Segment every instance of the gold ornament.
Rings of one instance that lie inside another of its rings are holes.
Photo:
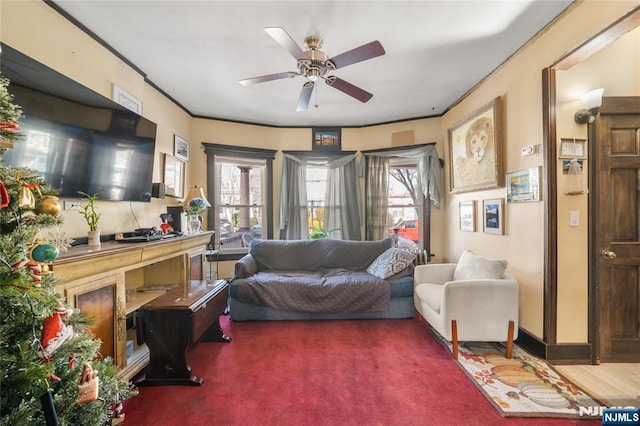
[[[44,195],[41,199],[39,206],[39,212],[41,213],[48,214],[54,216],[58,216],[61,210],[61,206],[59,201],[59,197],[52,195]]]
[[[28,185],[24,184],[20,189],[18,201],[18,208],[24,208],[31,209],[35,208],[35,198],[32,192]]]

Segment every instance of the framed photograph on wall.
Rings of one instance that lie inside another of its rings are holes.
[[[189,161],[189,143],[185,140],[177,135],[174,135],[174,156],[179,159],[186,161]]]
[[[559,153],[559,158],[562,159],[587,159],[586,144],[586,139],[566,138],[561,138]]]
[[[312,151],[341,151],[341,129],[333,127],[312,128]]]
[[[462,231],[475,232],[476,230],[476,201],[464,201],[459,203],[460,228]]]
[[[185,163],[181,160],[168,154],[164,154],[164,173],[165,195],[177,198],[184,198]]]
[[[489,199],[483,200],[483,231],[489,234],[504,235],[504,229],[503,198],[497,199]]]
[[[507,203],[527,202],[534,201],[540,201],[540,175],[539,166],[527,169],[521,170],[509,173],[506,175],[507,197]]]
[[[450,193],[458,193],[495,188],[503,186],[502,155],[502,127],[500,98],[499,96],[448,130],[449,150]]]

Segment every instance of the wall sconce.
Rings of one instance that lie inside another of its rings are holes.
[[[604,90],[603,88],[599,88],[583,94],[580,98],[586,108],[580,109],[574,115],[575,121],[579,124],[585,124],[593,122],[595,120],[595,116],[597,115],[602,102],[602,97]]]

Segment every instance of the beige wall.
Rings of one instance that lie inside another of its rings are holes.
[[[113,83],[143,101],[144,116],[159,124],[153,181],[162,181],[162,153],[173,152],[173,135],[177,134],[191,142],[191,157],[187,170],[187,185],[205,185],[206,161],[200,142],[208,142],[282,150],[304,150],[310,148],[311,129],[283,129],[192,118],[145,82],[141,76],[41,1],[1,1],[0,17],[2,41],[41,62],[110,98]],[[447,155],[447,129],[498,95],[503,101],[504,163],[507,172],[543,165],[541,154],[522,158],[519,151],[523,146],[542,144],[541,70],[596,34],[632,8],[636,1],[586,1],[579,4],[489,77],[464,99],[441,118],[417,120],[387,125],[343,130],[343,150],[358,150],[391,147],[394,133],[411,130],[415,132],[415,143],[436,142],[438,151],[444,159]],[[456,261],[463,250],[470,249],[487,256],[509,259],[509,272],[518,278],[521,286],[520,325],[539,337],[543,334],[543,202],[505,205],[505,236],[483,234],[480,218],[478,222],[479,233],[460,232],[458,225],[458,202],[465,200],[478,200],[478,218],[482,199],[505,197],[505,188],[445,196],[444,208],[434,211],[432,245],[438,261]],[[586,342],[586,228],[568,229],[568,210],[580,210],[582,224],[586,223],[586,200],[566,200],[559,195],[559,244],[562,267],[559,272],[559,342]],[[175,199],[168,198],[148,203],[97,203],[103,215],[102,225],[103,233],[128,231],[139,226],[150,226],[159,224],[158,215],[169,205],[175,204]],[[86,225],[76,212],[64,212],[65,224],[63,229],[73,236],[83,236]],[[585,81],[585,87],[614,83],[605,80],[612,70],[602,66],[597,74],[603,78]],[[281,153],[276,156],[274,199],[278,202]],[[222,265],[222,276],[229,276],[232,265]],[[638,37],[633,35],[632,45],[637,47]],[[614,94],[613,86],[607,88],[606,94]],[[592,71],[586,70],[582,74],[592,77]],[[638,90],[638,79],[630,85]],[[276,208],[274,222],[275,229],[278,221]],[[626,84],[615,90],[627,90]],[[576,74],[569,81],[580,79]]]
[[[542,84],[541,71],[590,38],[632,9],[636,2],[619,2],[585,1],[576,6],[483,82],[477,89],[446,115],[443,120],[443,136],[448,128],[496,96],[500,96],[504,103],[505,171],[510,172],[542,165],[541,153],[523,158],[520,153],[522,146],[542,144]],[[542,202],[507,204],[505,211],[506,231],[504,236],[462,232],[458,230],[457,214],[459,201],[475,199],[481,203],[482,199],[505,197],[505,189],[498,189],[450,196],[447,205],[447,242],[445,257],[449,260],[456,260],[464,249],[471,249],[491,257],[509,259],[508,271],[520,281],[520,325],[538,337],[543,337],[543,206]],[[559,262],[563,265],[559,271],[558,318],[558,343],[587,342],[587,315],[586,200],[566,200],[566,196],[559,194]],[[612,64],[617,64],[617,55],[606,59],[608,66],[599,65],[601,78],[585,82],[585,87],[591,88],[596,83],[604,84],[607,78],[616,78],[611,74]],[[579,210],[581,214],[581,225],[578,229],[568,227],[568,210]],[[638,68],[636,44],[635,61],[631,60],[630,75],[635,75],[637,88]],[[571,122],[576,109],[572,107],[570,116],[558,121]],[[591,70],[584,72],[591,77]]]

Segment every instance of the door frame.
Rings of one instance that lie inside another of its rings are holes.
[[[635,8],[596,35],[565,55],[553,64],[542,70],[543,152],[543,170],[544,230],[544,261],[543,284],[544,291],[543,308],[543,343],[552,346],[557,344],[557,271],[558,261],[557,238],[557,224],[558,220],[557,201],[558,193],[557,184],[557,151],[556,144],[557,136],[556,113],[556,70],[565,70],[570,68],[629,32],[640,26],[640,6]],[[590,343],[590,362],[596,365],[599,354],[597,301],[597,280],[596,269],[590,266],[588,273],[588,338]],[[588,265],[593,265],[597,251],[593,243],[593,230],[590,222],[588,233]],[[588,180],[591,186],[595,178],[594,167],[588,167]],[[590,221],[593,216],[593,197],[589,197],[588,210]],[[594,144],[589,144],[589,158],[593,158]]]

